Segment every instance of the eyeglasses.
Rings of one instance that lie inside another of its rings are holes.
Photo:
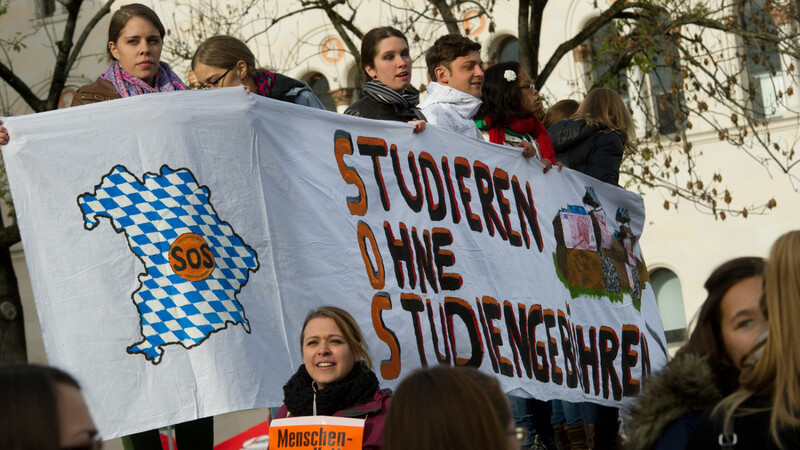
[[[213,87],[214,88],[218,87],[219,82],[232,70],[235,66],[230,68],[215,80],[214,81],[210,81],[207,84],[203,83],[200,84],[200,89],[208,89]]]
[[[517,86],[521,89],[526,90],[524,89],[534,90],[536,89],[535,84],[532,80],[528,84],[520,86]]]
[[[63,447],[59,450],[103,450],[103,442],[99,435],[93,437],[91,443],[84,445],[73,446],[67,447]]]

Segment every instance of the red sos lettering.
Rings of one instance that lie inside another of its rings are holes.
[[[169,251],[169,259],[170,265],[174,273],[187,280],[192,281],[198,281],[206,279],[212,273],[215,266],[215,261],[210,248],[202,236],[194,233],[185,233],[178,237],[172,244]]]

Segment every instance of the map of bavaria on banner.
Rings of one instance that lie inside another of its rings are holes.
[[[640,196],[570,170],[544,172],[540,162],[522,157],[519,149],[472,140],[432,125],[417,135],[409,124],[356,118],[272,100],[234,89],[152,94],[3,120],[12,138],[3,152],[49,362],[77,376],[102,434],[108,438],[235,410],[281,405],[283,385],[302,363],[299,331],[308,310],[332,304],[350,311],[364,330],[382,387],[391,388],[417,367],[439,364],[475,366],[498,377],[504,389],[514,394],[616,405],[640,392],[644,379],[666,362],[666,342],[640,244],[645,210]]]

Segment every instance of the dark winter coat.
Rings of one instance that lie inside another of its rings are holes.
[[[394,104],[384,103],[370,97],[365,97],[360,99],[351,105],[345,110],[344,114],[371,119],[397,121],[406,122],[414,120],[425,120],[425,116],[415,107],[411,107],[403,111],[398,111]]]
[[[705,358],[694,354],[684,353],[677,356],[665,366],[663,370],[646,381],[644,390],[628,412],[630,419],[626,430],[627,440],[627,448],[633,450],[656,449],[683,449],[703,411],[713,406],[723,398],[717,387],[716,379],[711,367]]]
[[[759,412],[743,415],[736,415],[733,422],[732,431],[736,436],[736,445],[727,448],[734,450],[745,449],[771,450],[780,448],[772,438],[769,432],[771,409],[763,410],[771,405],[772,398],[768,397],[753,397],[744,402],[737,411],[749,409],[763,409]],[[712,409],[705,411],[698,421],[691,435],[686,450],[720,449],[719,441],[723,425],[722,413],[712,417]],[[781,442],[784,449],[800,449],[800,429],[794,428],[781,431]]]
[[[372,401],[335,412],[333,416],[349,418],[358,418],[365,419],[362,448],[366,450],[381,450],[383,442],[383,430],[386,416],[391,400],[391,393],[387,390],[377,390],[374,394]],[[275,417],[276,419],[290,417],[286,404],[281,406]]]
[[[568,167],[605,182],[616,185],[618,184],[619,174],[624,148],[623,138],[615,132],[589,127],[584,121],[562,120],[551,126],[548,130],[556,155],[556,161],[564,163]]]
[[[362,448],[370,450],[378,450],[382,449],[384,423],[391,399],[391,391],[379,389],[376,375],[370,370],[365,370],[359,362],[345,378],[320,390],[316,389],[305,367],[301,365],[284,387],[284,403],[274,418],[283,418],[291,416],[309,416],[313,414],[334,416],[365,419]]]

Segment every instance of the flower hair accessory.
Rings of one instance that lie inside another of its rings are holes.
[[[513,82],[517,79],[517,75],[515,71],[511,70],[506,70],[503,75],[505,79],[509,82]]]

